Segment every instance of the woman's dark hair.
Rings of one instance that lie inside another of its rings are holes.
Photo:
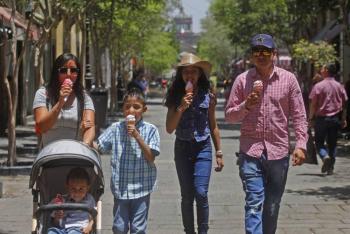
[[[78,167],[74,167],[76,168],[71,169],[68,174],[66,178],[66,183],[67,183],[71,180],[77,179],[80,180],[86,180],[88,185],[89,183],[90,185],[90,180],[89,175],[86,171],[85,169]]]
[[[178,67],[177,71],[176,72],[175,78],[168,91],[166,96],[166,100],[164,105],[168,107],[179,106],[182,98],[185,94],[185,88],[186,84],[182,78],[182,71],[185,67]],[[198,67],[200,71],[200,73],[198,81],[198,89],[205,91],[209,91],[210,87],[210,83],[208,79],[202,69]]]
[[[135,97],[145,105],[146,105],[146,102],[145,97],[143,93],[140,89],[136,88],[130,88],[132,89],[128,90],[127,91],[123,98],[123,105],[127,100],[128,98]]]
[[[79,69],[77,79],[73,86],[73,91],[78,99],[80,103],[84,104],[84,88],[82,84],[82,79],[81,66],[76,56],[70,53],[65,53],[56,58],[52,68],[51,75],[50,79],[47,86],[48,95],[51,105],[53,105],[58,102],[59,96],[60,87],[59,78],[59,68],[63,67],[69,60],[73,60],[76,64],[77,68]]]

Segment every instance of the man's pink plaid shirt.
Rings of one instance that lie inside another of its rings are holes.
[[[254,81],[261,79],[255,68],[253,68],[239,75],[234,82],[225,112],[226,121],[233,123],[241,121],[240,151],[254,157],[260,157],[265,148],[267,152],[268,160],[275,160],[283,158],[289,154],[289,141],[288,124],[290,118],[294,126],[296,141],[295,148],[300,148],[306,150],[306,143],[308,138],[307,131],[307,124],[305,108],[300,88],[295,75],[285,70],[275,66],[273,71],[269,79],[263,80],[263,90],[260,103],[249,111],[245,107],[245,99],[252,91]]]

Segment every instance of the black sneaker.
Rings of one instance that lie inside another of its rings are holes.
[[[329,169],[327,172],[327,175],[333,175],[334,173],[333,169]]]
[[[323,164],[321,170],[322,173],[325,173],[329,171],[331,166],[331,160],[329,156],[328,155],[324,157],[323,160]]]

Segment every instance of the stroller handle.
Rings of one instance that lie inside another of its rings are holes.
[[[95,219],[97,215],[97,212],[95,208],[91,208],[89,205],[85,204],[68,203],[64,203],[62,204],[53,204],[41,205],[36,212],[36,216],[39,217],[41,213],[42,212],[46,211],[61,210],[81,210],[89,212],[90,215]]]

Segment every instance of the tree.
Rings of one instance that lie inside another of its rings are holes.
[[[158,74],[162,74],[166,70],[170,68],[176,61],[178,52],[175,47],[170,43],[172,43],[172,39],[168,33],[164,32],[158,32],[152,34],[148,39],[145,44],[145,49],[143,55],[145,67],[152,71],[153,73]]]
[[[98,87],[101,83],[101,65],[100,58],[104,57],[109,54],[109,60],[112,66],[111,89],[111,101],[110,106],[112,111],[114,110],[117,96],[116,91],[116,81],[114,75],[119,74],[123,79],[118,81],[126,83],[127,77],[123,76],[129,72],[129,62],[132,57],[141,57],[145,52],[145,45],[158,28],[160,31],[165,22],[163,15],[166,8],[166,1],[148,1],[144,0],[134,1],[125,1],[117,0],[114,7],[112,7],[113,2],[107,0],[98,2],[94,8],[94,12],[91,12],[92,28],[92,36],[95,58],[95,64],[97,64],[96,73],[96,83]],[[108,42],[100,38],[108,38]]]
[[[204,19],[202,21],[202,25],[203,31],[200,38],[199,43],[198,49],[200,57],[209,60],[213,64],[214,70],[220,71],[224,77],[228,77],[230,72],[229,65],[234,56],[237,56],[235,48],[231,43],[228,34],[229,34],[229,30],[226,25],[220,24],[211,16],[213,15],[209,15]]]
[[[213,0],[210,10],[217,21],[224,24],[230,29],[229,34],[232,43],[240,45],[247,46],[252,36],[257,33],[266,33],[271,34],[278,38],[283,35],[287,35],[291,34],[291,29],[287,27],[286,20],[288,17],[288,11],[287,6],[284,0],[267,0],[262,3],[261,1],[257,0]]]
[[[313,64],[316,68],[320,68],[323,65],[337,61],[337,53],[333,45],[323,41],[318,41],[314,43],[307,42],[306,40],[300,40],[299,42],[293,45],[293,52],[292,57],[298,62],[306,63],[309,62]]]
[[[348,10],[348,3],[343,3],[342,7],[339,2],[348,2],[345,0],[331,0],[327,1],[321,0],[267,0],[263,2],[256,0],[213,0],[210,11],[218,22],[227,26],[230,30],[229,35],[233,44],[238,44],[247,47],[250,39],[254,34],[261,33],[267,33],[273,35],[276,40],[278,45],[286,48],[292,51],[292,45],[303,38],[309,41],[317,32],[317,24],[320,16],[325,17],[327,11],[339,8],[344,9],[347,5]]]
[[[17,27],[15,24],[15,19],[18,14],[15,1],[12,0],[7,3],[7,6],[11,8],[11,12],[10,25],[12,33],[12,37],[8,37],[10,35],[4,32],[1,33],[0,48],[0,62],[1,60],[0,70],[2,71],[0,75],[0,84],[4,89],[6,94],[8,119],[7,127],[8,129],[8,152],[7,165],[11,166],[15,165],[17,161],[16,152],[16,114],[18,102],[18,78],[19,70],[26,46],[24,42],[24,46],[18,54],[17,47]],[[27,40],[29,32],[30,26],[30,21],[26,31],[25,38],[26,36],[25,42]],[[8,68],[8,59],[10,59],[10,71]],[[7,54],[9,50],[9,56]]]
[[[333,63],[337,61],[337,53],[334,46],[323,41],[320,41],[313,43],[307,41],[303,39],[293,45],[292,57],[298,67],[298,71],[300,75],[299,77],[303,82],[305,90],[310,90],[312,85],[312,78],[314,74],[311,74],[312,67],[316,71],[321,68],[321,66],[329,63]]]

